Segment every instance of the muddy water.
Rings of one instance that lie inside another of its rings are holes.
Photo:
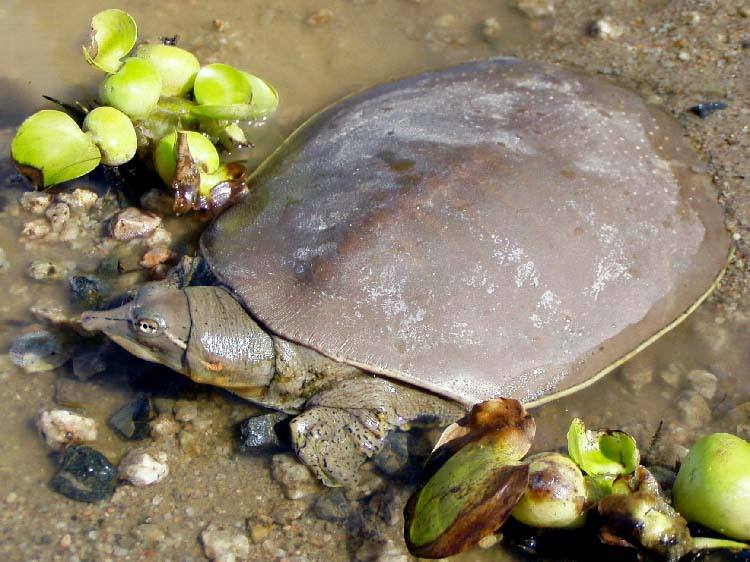
[[[231,452],[231,424],[255,411],[250,406],[219,392],[182,385],[178,378],[140,363],[123,362],[120,369],[81,383],[71,378],[69,365],[54,372],[27,374],[9,365],[6,356],[0,356],[3,437],[0,443],[0,557],[5,560],[203,560],[198,536],[208,523],[218,522],[243,534],[246,520],[270,515],[274,523],[267,537],[251,544],[251,559],[263,560],[295,556],[311,560],[345,560],[356,556],[362,528],[342,523],[323,522],[308,513],[309,502],[286,499],[270,477],[268,459],[241,457]],[[551,23],[528,18],[498,0],[426,0],[331,0],[324,3],[282,0],[249,2],[133,1],[118,4],[137,19],[142,40],[175,35],[204,62],[225,61],[263,76],[278,88],[282,102],[274,122],[252,132],[257,147],[246,155],[255,162],[311,112],[356,89],[413,72],[473,58],[538,51]],[[710,430],[749,431],[748,422],[736,407],[750,400],[750,351],[747,346],[747,325],[725,320],[714,300],[701,308],[692,318],[626,366],[585,391],[537,410],[537,449],[561,448],[570,418],[581,415],[590,426],[620,427],[632,432],[655,462],[672,464],[697,435]],[[105,427],[109,414],[144,389],[183,409],[198,405],[197,419],[182,422],[186,438],[169,448],[171,473],[168,480],[150,489],[122,488],[110,502],[89,506],[66,500],[46,487],[55,465],[31,421],[38,409],[71,399],[103,426],[96,447],[115,461],[130,447]],[[79,46],[93,14],[107,5],[91,1],[71,3],[7,0],[0,7],[0,127],[11,126],[42,105],[42,93],[63,99],[86,99],[94,94],[101,75],[84,63]],[[76,271],[91,272],[102,257],[86,248],[74,252],[65,245],[18,245],[20,224],[29,219],[12,203],[21,191],[14,182],[0,197],[9,204],[0,219],[0,243],[12,264],[1,280],[7,297],[0,299],[0,353],[5,353],[18,332],[35,321],[28,309],[40,303],[68,301],[65,283],[30,281],[26,272],[30,260],[50,259],[70,261]],[[315,27],[306,21],[320,7],[332,11],[331,21]],[[516,557],[493,549],[466,555],[464,560]],[[497,37],[482,36],[482,22],[492,16],[502,27]],[[190,236],[184,236],[181,250],[190,250]],[[198,444],[188,437],[202,431]],[[389,539],[398,542],[398,528]]]

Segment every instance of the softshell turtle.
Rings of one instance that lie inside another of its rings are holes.
[[[253,173],[250,195],[213,222],[201,239],[202,252],[219,285],[183,288],[149,285],[119,309],[84,314],[84,326],[103,331],[135,355],[165,364],[199,382],[214,384],[261,404],[296,414],[291,423],[293,444],[299,457],[330,486],[353,481],[359,465],[381,447],[387,430],[409,423],[450,421],[472,402],[507,395],[532,404],[574,391],[608,371],[670,328],[707,296],[724,267],[730,245],[712,187],[676,121],[630,92],[607,81],[551,66],[504,58],[472,62],[379,86],[346,99],[318,113],[297,130]]]

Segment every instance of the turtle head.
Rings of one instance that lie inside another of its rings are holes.
[[[132,300],[118,307],[109,310],[84,312],[81,318],[84,329],[92,331],[101,331],[122,347],[134,355],[145,360],[163,364],[178,372],[185,373],[185,355],[190,335],[191,319],[188,301],[184,291],[159,284],[150,284],[141,288]]]

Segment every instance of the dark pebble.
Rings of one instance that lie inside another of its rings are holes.
[[[53,490],[73,500],[92,503],[109,498],[113,493],[116,486],[117,470],[104,455],[89,447],[83,446],[71,446],[64,453],[59,470],[49,483]]]
[[[76,378],[81,381],[86,381],[94,376],[107,370],[107,364],[99,350],[93,351],[82,351],[74,355],[72,362],[73,373]]]
[[[706,118],[716,111],[725,109],[729,106],[723,102],[702,102],[690,108],[690,111],[699,116],[700,118],[704,119]]]
[[[89,275],[74,275],[69,281],[72,299],[76,302],[82,304],[88,308],[94,309],[100,307],[104,298],[106,292],[106,288],[102,280],[95,276]]]
[[[249,418],[239,424],[239,441],[238,450],[243,453],[270,452],[275,452],[288,449],[288,423],[289,415],[281,412],[275,412]]]
[[[126,404],[111,416],[109,420],[109,426],[126,439],[131,440],[139,440],[143,439],[149,435],[149,422],[154,419],[155,415],[153,406],[149,397],[142,395],[134,400]]]
[[[350,513],[350,508],[349,503],[341,489],[336,488],[332,489],[328,489],[317,497],[313,505],[312,510],[315,516],[320,519],[334,523],[343,521],[347,519]]]
[[[413,471],[411,465],[409,451],[409,438],[408,433],[396,430],[388,433],[383,449],[371,459],[373,464],[384,474],[392,478],[411,478]]]

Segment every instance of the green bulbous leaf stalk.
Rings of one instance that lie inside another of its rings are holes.
[[[202,67],[196,76],[193,87],[194,95],[196,102],[201,105],[217,106],[246,105],[250,103],[252,98],[252,87],[242,71],[225,64],[215,63]]]
[[[130,119],[123,113],[113,107],[101,106],[89,112],[83,122],[83,130],[88,133],[101,152],[101,162],[106,165],[111,166],[121,165],[129,161],[135,156],[138,144],[135,129]]]
[[[696,522],[733,539],[750,540],[750,443],[734,435],[725,433],[714,433],[697,440],[682,462],[673,487],[674,507],[689,521]]]
[[[99,97],[104,105],[109,105],[118,109],[133,119],[140,119],[145,117],[157,107],[162,86],[161,79],[155,67],[148,60],[133,57],[126,59],[119,71],[105,79],[99,87]]]
[[[219,154],[216,148],[210,140],[202,134],[194,131],[178,131],[186,136],[191,157],[202,172],[210,174],[216,172],[220,164]],[[167,185],[171,185],[174,178],[178,160],[177,147],[177,132],[172,132],[161,139],[156,146],[153,157],[155,167],[158,174]]]
[[[130,15],[120,9],[109,9],[98,13],[91,20],[91,32],[88,44],[82,46],[84,56],[88,63],[108,73],[115,73],[121,66],[121,59],[127,55],[133,47],[137,39],[137,24]]]
[[[547,452],[531,456],[526,461],[529,465],[529,484],[524,494],[511,513],[515,519],[527,525],[540,528],[577,528],[585,523],[588,504],[586,484],[581,470],[570,458],[559,453]]]
[[[253,115],[253,108],[251,104],[234,104],[232,105],[197,105],[192,108],[192,114],[197,117],[217,120],[232,121],[249,120]]]
[[[55,110],[42,110],[27,118],[20,126],[11,144],[11,155],[19,170],[37,187],[47,187],[77,178],[90,172],[98,165],[101,159],[100,151],[89,136],[82,131],[74,120],[68,114]]]
[[[161,96],[184,96],[193,88],[194,80],[200,68],[200,64],[198,60],[193,54],[186,50],[175,46],[159,44],[142,44],[136,49],[134,56],[148,61],[154,66],[160,77],[162,86]]]

